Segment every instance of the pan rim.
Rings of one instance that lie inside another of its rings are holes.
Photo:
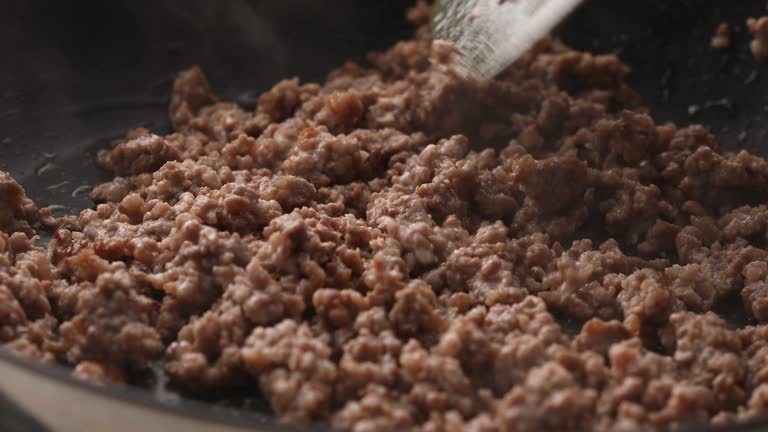
[[[293,425],[280,422],[279,418],[272,414],[262,413],[234,408],[235,415],[226,413],[225,409],[217,410],[215,405],[190,399],[174,392],[178,398],[171,402],[158,398],[151,393],[138,387],[129,385],[119,385],[107,382],[97,384],[71,376],[72,369],[56,363],[48,364],[25,358],[6,347],[0,346],[0,362],[4,362],[23,369],[36,375],[51,379],[68,386],[117,401],[128,403],[141,408],[153,410],[162,414],[194,419],[220,425],[243,428],[253,427],[257,425],[268,427],[272,430],[279,432],[317,431],[317,432],[329,430],[327,426],[318,422],[299,425]],[[35,412],[30,412],[31,417],[35,417]]]
[[[37,361],[26,359],[6,347],[0,346],[0,362],[6,362],[40,376],[53,379],[59,382],[100,396],[127,403],[164,414],[194,419],[220,425],[245,428],[261,425],[278,432],[311,432],[330,431],[329,425],[318,422],[294,425],[282,423],[276,415],[243,410],[235,408],[236,416],[217,410],[213,404],[196,401],[175,393],[179,398],[172,403],[156,397],[139,387],[127,385],[123,386],[107,382],[98,385],[72,376],[71,368],[55,363],[47,364]],[[692,425],[675,430],[683,432],[753,432],[764,431],[768,426],[768,413],[761,415],[745,421],[715,425]]]

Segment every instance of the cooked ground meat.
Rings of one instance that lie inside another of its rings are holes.
[[[543,40],[492,82],[462,82],[448,71],[446,44],[432,46],[425,2],[408,14],[419,27],[415,37],[371,58],[371,67],[349,63],[332,72],[323,86],[286,79],[261,96],[253,113],[216,99],[199,67],[180,73],[174,85],[169,114],[176,132],[164,137],[139,128],[98,161],[117,177],[93,190],[94,209],[57,220],[37,209],[7,173],[0,176],[0,341],[29,357],[70,365],[77,377],[121,382],[159,360],[177,388],[223,395],[233,388],[252,388],[268,400],[277,416],[293,422],[322,421],[342,430],[515,431],[646,431],[689,423],[737,421],[768,412],[768,161],[745,152],[727,153],[704,128],[657,125],[623,78],[628,69],[614,56],[576,52],[553,38]],[[740,297],[753,325],[735,330],[713,312],[723,301]],[[41,224],[57,227],[48,249],[32,245],[32,228]],[[759,51],[764,18],[751,24]]]
[[[38,209],[30,199],[26,197],[26,193],[22,187],[12,179],[8,173],[0,172],[0,214],[0,231],[12,235],[19,232],[29,235],[33,235],[32,225],[36,223],[38,219]]]

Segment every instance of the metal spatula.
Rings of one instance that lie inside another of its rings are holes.
[[[477,80],[484,80],[492,78],[506,68],[535,43],[549,32],[583,0],[436,0],[434,7],[432,23],[434,40],[451,41],[455,46],[456,54],[452,66],[455,72],[466,79]]]

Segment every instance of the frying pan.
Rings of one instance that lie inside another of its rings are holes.
[[[129,129],[141,126],[162,134],[169,130],[166,114],[168,91],[175,73],[194,64],[202,64],[219,96],[253,108],[256,96],[284,77],[299,76],[306,81],[320,81],[330,69],[348,59],[363,61],[366,50],[383,49],[412,32],[401,16],[412,0],[311,0],[191,1],[5,0],[0,17],[0,169],[12,173],[39,206],[51,206],[56,213],[72,213],[91,206],[88,189],[108,178],[93,164],[96,154],[114,144]],[[708,127],[729,150],[744,149],[767,157],[768,123],[768,68],[757,66],[748,51],[749,36],[743,25],[746,18],[767,13],[765,0],[718,1],[714,0],[649,0],[638,2],[590,0],[556,31],[571,47],[598,52],[616,52],[632,69],[627,81],[644,96],[657,122],[700,123]],[[213,402],[187,399],[165,388],[161,373],[147,378],[141,386],[92,385],[73,379],[64,367],[31,363],[0,349],[0,418],[0,431],[156,430],[217,431],[325,430],[321,424],[298,428],[279,424],[261,401],[247,398]],[[717,53],[709,48],[709,38],[720,21],[730,22],[734,30],[732,50]],[[733,327],[747,324],[740,304],[727,302],[718,311]],[[728,428],[734,431],[768,430],[768,417]],[[697,431],[726,429],[692,428]]]

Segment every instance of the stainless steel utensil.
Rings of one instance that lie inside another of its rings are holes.
[[[435,40],[446,40],[454,43],[457,53],[452,65],[455,72],[466,79],[483,80],[492,78],[505,69],[536,42],[548,33],[579,4],[582,0],[436,0],[432,24]]]

